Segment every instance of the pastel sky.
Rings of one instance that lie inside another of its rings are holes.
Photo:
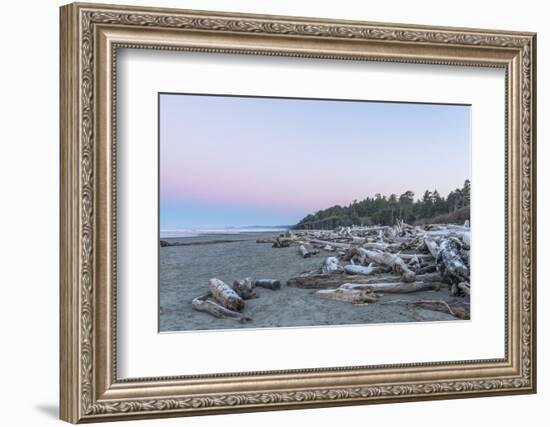
[[[444,196],[470,178],[470,106],[271,98],[160,94],[160,229],[294,224],[307,214],[337,204],[345,205],[375,194],[400,194],[411,189],[420,198],[426,189],[436,189]]]

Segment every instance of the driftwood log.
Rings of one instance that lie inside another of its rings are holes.
[[[401,274],[401,277],[404,282],[412,282],[416,279],[416,274],[410,269],[400,257],[394,254],[387,252],[381,252],[360,248],[359,251],[366,256],[369,260],[378,264],[385,265],[394,269],[397,273]]]
[[[321,273],[317,271],[303,274],[290,278],[287,282],[287,286],[290,286],[307,289],[319,289],[336,288],[346,283],[355,283],[360,284],[377,283],[381,282],[386,283],[395,283],[401,281],[401,277],[394,275],[379,275],[375,276],[353,275],[347,274],[343,272],[327,273]],[[426,273],[428,274],[417,275],[415,280],[423,282],[441,282],[441,277],[439,273]]]
[[[228,285],[221,280],[215,278],[209,279],[209,288],[210,292],[214,298],[226,308],[236,311],[241,310],[244,306],[244,302],[242,298]]]
[[[258,297],[254,291],[254,282],[250,278],[246,278],[243,280],[235,280],[233,284],[233,289],[243,300],[252,299]]]
[[[371,292],[388,293],[408,293],[432,290],[438,290],[445,285],[439,282],[422,282],[419,281],[415,282],[399,282],[393,283],[383,282],[362,284],[354,283],[345,283],[339,287],[343,289],[366,290]]]
[[[353,275],[368,275],[372,274],[375,270],[372,263],[368,266],[352,265],[352,264],[344,266],[344,269],[345,273]]]
[[[339,288],[335,289],[321,290],[315,292],[315,296],[320,298],[345,302],[357,304],[370,303],[378,301],[376,295],[371,292],[367,290],[359,289],[352,289]]]
[[[279,280],[267,279],[258,279],[253,282],[256,287],[260,287],[272,290],[277,290],[281,288],[281,283]]]
[[[469,270],[462,259],[461,254],[462,245],[460,240],[454,237],[450,237],[442,241],[437,258],[437,267],[444,280],[448,283],[452,284],[456,284],[464,281],[469,282]]]
[[[428,237],[425,237],[424,240],[426,247],[433,258],[437,260],[439,251],[439,248],[436,242],[432,239]]]
[[[226,308],[218,303],[209,299],[212,295],[210,292],[202,296],[197,297],[192,300],[192,307],[193,309],[201,312],[205,312],[213,316],[218,318],[229,319],[237,320],[241,322],[247,322],[252,320],[252,319],[236,311],[231,310]]]
[[[336,288],[345,283],[353,280],[358,281],[363,281],[367,279],[367,276],[357,276],[345,274],[342,272],[324,273],[314,272],[312,273],[306,273],[290,278],[287,282],[287,286],[296,287],[306,289],[317,289]]]

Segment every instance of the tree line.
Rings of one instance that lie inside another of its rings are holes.
[[[414,224],[432,222],[462,222],[469,217],[470,195],[470,180],[466,180],[463,186],[452,191],[445,198],[436,190],[432,191],[426,190],[421,198],[415,200],[415,194],[411,191],[407,191],[400,195],[392,194],[388,197],[378,193],[361,201],[355,200],[347,206],[336,205],[306,216],[295,225],[294,229],[333,229],[340,226],[363,225],[393,225],[398,220],[402,220],[407,223]]]

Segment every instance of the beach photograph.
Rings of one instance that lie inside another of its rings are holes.
[[[262,328],[310,327],[413,322],[469,321],[470,317],[470,187],[470,105],[200,94],[159,93],[159,203],[158,294],[159,332],[173,332]]]

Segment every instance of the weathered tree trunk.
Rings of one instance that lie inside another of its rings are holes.
[[[364,254],[365,254],[368,259],[375,263],[388,266],[392,268],[397,272],[401,274],[401,277],[404,282],[414,282],[416,275],[405,263],[400,257],[394,254],[387,252],[378,252],[361,248],[357,250]]]
[[[222,281],[215,278],[209,279],[209,289],[213,297],[225,307],[231,310],[235,310],[236,311],[241,310],[244,306],[244,302],[242,298],[228,285]]]
[[[276,290],[280,289],[281,285],[281,284],[279,280],[267,279],[259,279],[254,281],[254,285],[258,287],[260,287],[272,290]]]
[[[192,300],[192,308],[196,310],[201,312],[205,312],[213,316],[218,318],[231,319],[237,320],[241,322],[247,322],[252,320],[251,318],[247,317],[236,311],[230,310],[224,307],[216,302],[209,299],[207,299],[213,295],[209,293],[202,296],[197,297]]]
[[[446,282],[454,284],[464,281],[469,282],[469,270],[461,258],[461,243],[456,237],[450,237],[442,242],[437,259],[438,272],[439,271]]]
[[[257,295],[254,291],[254,285],[253,281],[249,278],[245,278],[244,280],[234,280],[233,288],[238,295],[244,300],[249,299],[256,298]]]
[[[347,274],[358,275],[369,275],[373,273],[375,269],[374,268],[372,262],[369,266],[365,267],[366,266],[354,265],[348,265],[344,266],[344,270]]]
[[[366,284],[350,283],[345,283],[339,287],[343,289],[368,290],[372,292],[389,293],[408,293],[431,290],[438,290],[445,285],[439,282],[411,282],[403,283],[405,282],[390,283],[384,282],[382,283],[370,283]]]
[[[315,296],[320,298],[345,302],[357,304],[362,303],[369,303],[377,301],[377,296],[367,290],[355,289],[348,289],[336,288],[338,289],[320,290],[315,292]]]

